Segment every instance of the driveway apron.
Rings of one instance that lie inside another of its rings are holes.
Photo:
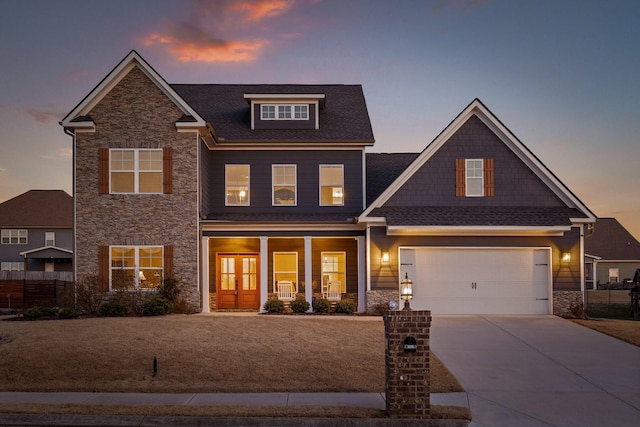
[[[554,316],[433,316],[430,340],[431,349],[453,373],[467,391],[473,419],[472,427],[541,426],[611,427],[640,426],[640,348]]]

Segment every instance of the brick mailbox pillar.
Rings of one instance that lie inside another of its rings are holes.
[[[429,335],[431,320],[431,312],[423,310],[398,310],[385,312],[384,316],[386,347],[385,365],[386,383],[386,409],[391,418],[430,418],[429,377]]]

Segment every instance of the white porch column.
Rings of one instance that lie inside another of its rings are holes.
[[[366,240],[365,236],[357,236],[358,268],[358,312],[363,314],[366,310],[365,303],[365,298],[367,289],[366,264]]]
[[[260,312],[264,312],[264,305],[268,298],[268,236],[260,236]]]
[[[313,300],[312,277],[312,236],[304,236],[305,275],[305,298],[311,305]],[[308,311],[311,312],[313,311],[312,305]]]
[[[210,313],[210,303],[209,294],[210,290],[209,275],[209,253],[208,246],[209,237],[202,237],[201,240],[201,285],[202,290],[201,294],[202,304],[202,313]]]

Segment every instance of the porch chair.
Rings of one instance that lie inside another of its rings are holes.
[[[295,300],[295,293],[294,286],[292,281],[284,280],[278,280],[277,283],[277,293],[278,299],[286,303],[290,303],[290,302]]]
[[[337,302],[341,300],[341,281],[329,281],[327,285],[327,291],[325,297],[328,300],[334,305]]]

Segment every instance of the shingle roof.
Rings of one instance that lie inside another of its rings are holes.
[[[22,194],[0,204],[0,227],[44,227],[71,228],[73,225],[73,198],[65,192],[61,190],[31,190]]]
[[[604,260],[640,260],[640,242],[630,233],[614,218],[600,218],[596,221],[593,234],[586,236],[585,241],[585,254],[594,255],[600,257]]]
[[[305,141],[366,142],[373,143],[374,137],[361,85],[235,85],[213,84],[172,84],[171,86],[199,115],[213,126],[217,135],[227,141]],[[250,105],[243,95],[250,94],[324,94],[326,107],[319,111],[320,126],[318,130],[282,130],[270,129],[252,130],[250,122]]]
[[[374,209],[371,214],[372,217],[385,217],[388,225],[395,226],[403,225],[428,226],[558,226],[571,226],[570,218],[582,218],[586,216],[576,209],[561,207],[546,207],[542,208],[532,207],[406,207],[385,207]]]
[[[366,202],[368,206],[390,186],[395,180],[417,157],[420,153],[366,153],[366,160],[367,187]]]

